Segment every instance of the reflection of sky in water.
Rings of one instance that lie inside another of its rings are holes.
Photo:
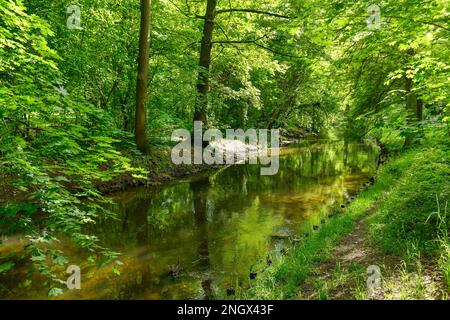
[[[119,219],[100,222],[90,231],[101,239],[103,245],[123,253],[121,260],[124,264],[118,267],[120,275],[114,274],[110,267],[95,272],[83,271],[82,291],[65,293],[66,298],[159,299],[205,298],[217,292],[224,293],[227,287],[248,286],[250,271],[261,272],[266,266],[267,257],[275,259],[296,233],[311,232],[313,225],[320,223],[334,205],[338,205],[357,191],[373,172],[377,154],[370,148],[353,144],[334,143],[304,147],[293,147],[283,150],[278,174],[274,176],[260,176],[259,166],[237,165],[213,174],[199,176],[192,180],[170,184],[164,187],[131,190],[115,195],[115,209]],[[7,296],[26,298],[45,297],[45,291],[37,292],[33,290],[16,289]],[[175,265],[179,262],[180,270],[179,279],[173,280],[169,274],[169,265]],[[70,254],[74,262],[83,262],[86,258],[75,250]],[[24,277],[19,271],[18,277]]]

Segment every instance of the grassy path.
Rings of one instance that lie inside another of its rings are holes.
[[[384,254],[373,246],[368,236],[367,218],[376,211],[376,207],[372,207],[364,218],[360,219],[352,232],[346,235],[336,246],[329,259],[316,265],[315,269],[300,287],[297,299],[307,300],[316,299],[348,300],[359,299],[439,299],[446,298],[444,282],[440,273],[435,271],[438,267],[436,263],[427,265],[427,259],[415,260],[416,266],[407,268],[404,261],[397,256]],[[366,270],[370,266],[379,266],[381,273],[381,286],[377,289],[369,289],[367,282],[369,275]]]

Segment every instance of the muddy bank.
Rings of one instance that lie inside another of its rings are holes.
[[[194,165],[176,165],[171,162],[171,148],[155,149],[147,157],[141,156],[134,159],[133,163],[135,167],[139,167],[145,169],[148,173],[146,178],[134,178],[131,173],[122,174],[109,181],[96,183],[97,189],[103,194],[108,194],[133,188],[144,186],[151,186],[158,185],[197,174],[222,168],[229,165],[210,165],[206,164]],[[286,147],[292,144],[299,143],[304,139],[298,138],[283,138],[280,143],[280,147]]]
[[[143,186],[151,186],[163,184],[177,179],[181,179],[189,176],[217,169],[221,167],[216,165],[202,165],[178,166],[170,170],[152,172],[145,178],[137,178],[133,177],[129,174],[124,174],[117,177],[110,181],[96,185],[98,189],[102,194],[108,194],[119,191],[123,191],[127,189]]]

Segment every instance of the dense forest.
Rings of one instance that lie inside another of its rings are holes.
[[[133,268],[125,248],[116,246],[107,234],[118,234],[124,214],[130,231],[121,243],[163,248],[169,244],[158,240],[159,235],[176,231],[194,212],[192,229],[198,230],[198,259],[205,262],[198,268],[205,297],[274,299],[393,298],[448,298],[450,287],[450,220],[448,210],[450,171],[450,85],[449,2],[444,0],[323,1],[303,0],[134,0],[0,0],[0,298],[37,298],[23,293],[29,288],[50,298],[70,294],[65,284],[67,266],[80,264],[83,275],[108,274],[122,280],[127,272],[139,272],[140,284],[158,277]],[[194,130],[194,121],[202,121],[205,129],[280,129],[283,144],[295,142],[297,147],[283,147],[280,174],[257,181],[257,170],[233,168],[223,176],[219,168],[200,165],[175,166],[170,160],[173,132],[178,129]],[[233,237],[232,219],[240,231],[238,241],[290,240],[290,247],[281,250],[281,257],[267,256],[269,245],[257,245],[254,259],[237,263],[228,255],[218,257],[213,251],[242,252],[249,248],[241,243],[230,249]],[[160,286],[175,287],[188,263],[169,250],[161,256]],[[352,238],[364,239],[364,252],[371,252],[377,262],[339,260],[339,248]],[[384,293],[365,294],[367,265],[382,265]],[[289,206],[289,221],[299,221],[291,235],[274,234],[271,226],[280,224],[277,208]],[[230,279],[217,281],[207,273],[217,261],[242,268]],[[157,296],[118,293],[114,298],[193,298],[188,294],[170,295],[162,289]],[[354,144],[370,145],[378,154],[371,172],[372,153],[358,149]],[[211,230],[215,222],[228,232],[219,241]],[[244,210],[246,219],[239,222],[233,213]],[[139,224],[154,230],[143,236]],[[193,174],[203,177],[181,184]],[[295,213],[313,220],[305,224]],[[328,222],[313,217],[320,211]],[[125,200],[134,204],[119,211]],[[141,289],[129,286],[124,291],[137,292]],[[216,249],[212,243],[223,243],[224,249]],[[343,143],[316,147],[324,142]],[[181,185],[165,190],[167,184]],[[221,195],[233,194],[233,201]],[[174,197],[181,199],[175,208]],[[189,230],[177,233],[182,238]],[[132,194],[139,185],[140,194]]]

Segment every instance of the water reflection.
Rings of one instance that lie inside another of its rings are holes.
[[[291,245],[291,240],[299,235],[313,232],[313,226],[320,224],[334,206],[338,206],[355,193],[374,173],[377,155],[374,149],[363,145],[339,142],[315,144],[308,146],[293,146],[282,151],[279,173],[275,176],[261,176],[259,167],[251,165],[237,165],[209,175],[202,175],[188,181],[170,184],[163,187],[145,188],[120,193],[115,196],[118,219],[101,221],[89,231],[103,240],[102,245],[123,253],[120,275],[107,268],[83,274],[82,291],[65,293],[65,298],[110,299],[211,299],[217,294],[224,294],[227,288],[246,287],[252,281],[249,276],[251,272],[261,273],[268,267],[266,261],[278,258],[285,248]],[[45,297],[46,292],[30,294],[29,291],[19,290],[13,294],[22,298]],[[72,255],[80,260],[86,259],[74,251]]]
[[[199,259],[197,262],[197,267],[199,272],[203,273],[201,284],[204,291],[204,299],[209,299],[213,297],[212,281],[210,273],[211,265],[209,254],[208,222],[207,219],[207,206],[208,192],[210,185],[209,179],[207,177],[191,181],[189,185],[193,195],[193,213],[195,221],[197,233],[198,241],[197,251]]]

